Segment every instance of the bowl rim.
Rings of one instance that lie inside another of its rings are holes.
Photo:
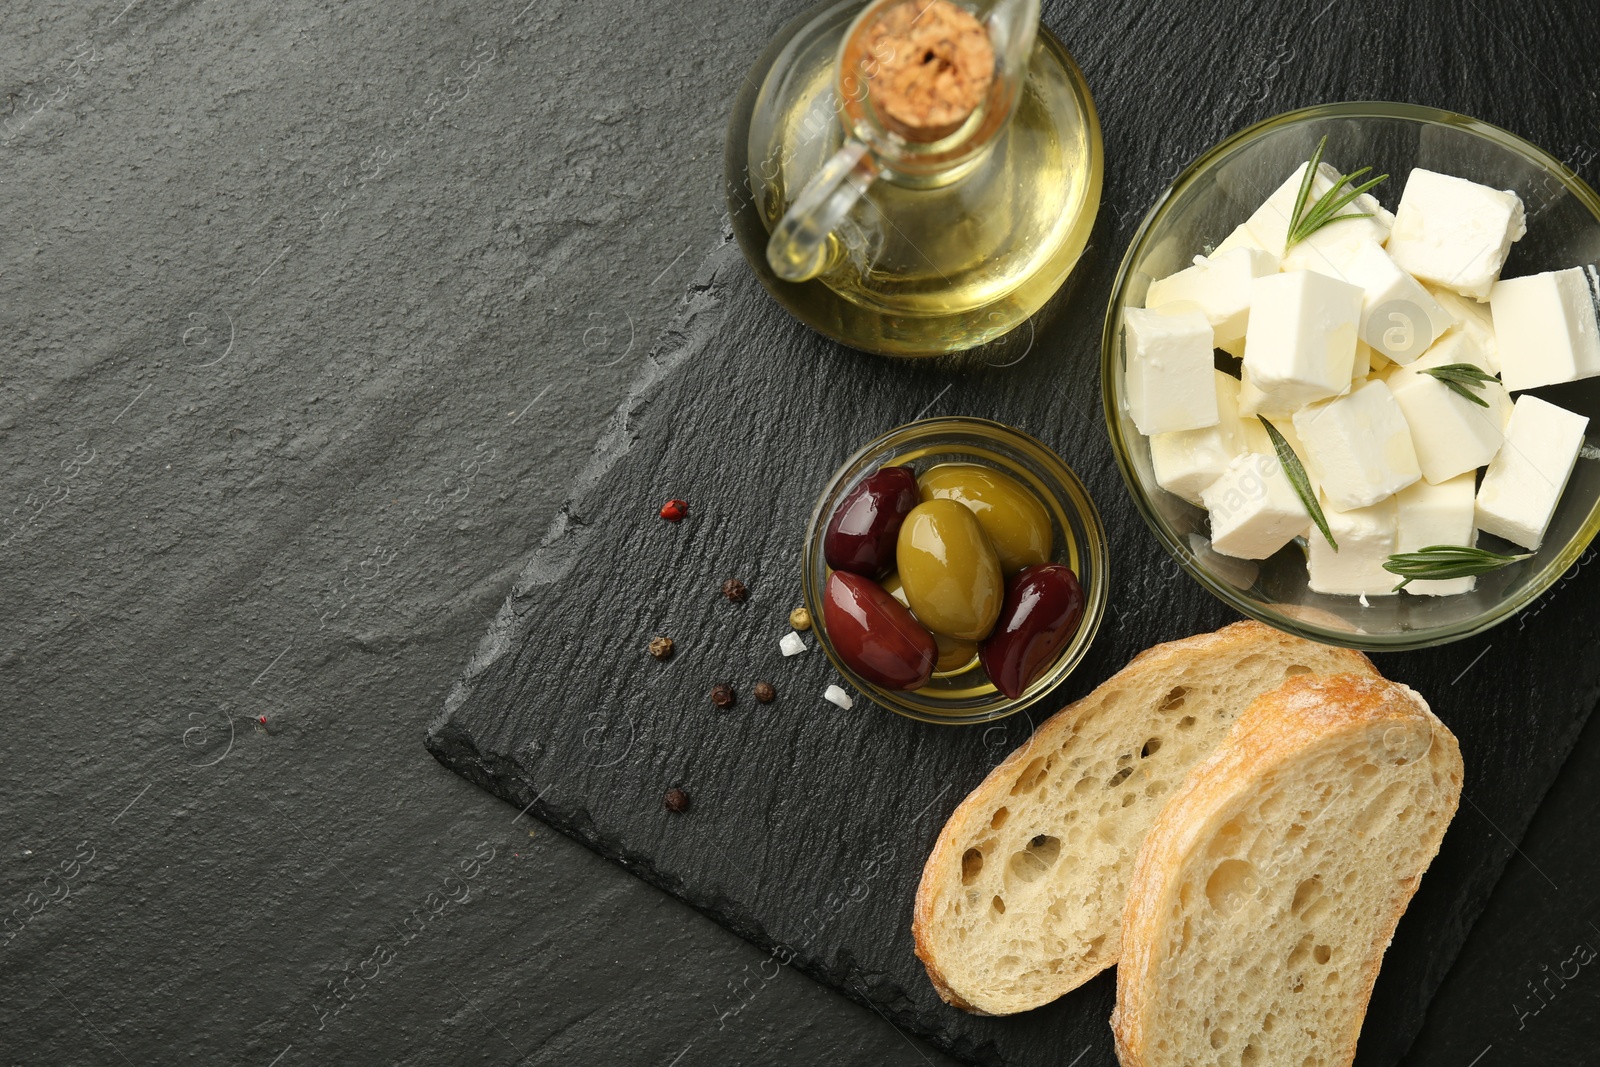
[[[880,707],[916,721],[943,726],[967,726],[991,723],[1025,710],[1047,699],[1077,670],[1095,642],[1109,603],[1111,572],[1109,538],[1099,509],[1081,476],[1055,449],[1015,426],[976,416],[956,415],[915,419],[880,433],[840,462],[819,492],[810,514],[802,544],[801,567],[802,598],[813,618],[812,629],[828,661],[847,683]],[[821,554],[820,538],[826,523],[823,507],[847,471],[884,448],[891,441],[912,431],[922,434],[945,432],[969,433],[975,430],[1001,437],[1052,458],[1059,465],[1063,483],[1082,501],[1067,499],[1058,501],[1063,509],[1075,515],[1088,533],[1080,553],[1091,560],[1096,581],[1083,583],[1084,611],[1065,670],[1044,686],[1025,692],[1020,698],[1001,700],[992,709],[946,715],[926,713],[892,699],[894,694],[861,678],[840,659],[827,636],[822,620],[820,596],[813,597],[812,564]]]
[[[1239,130],[1209,149],[1184,168],[1151,205],[1129,243],[1115,275],[1107,307],[1101,342],[1102,408],[1111,449],[1130,497],[1161,545],[1200,585],[1237,612],[1280,630],[1323,643],[1365,651],[1403,651],[1446,644],[1479,634],[1509,619],[1548,591],[1582,556],[1600,528],[1600,496],[1594,501],[1577,534],[1553,554],[1549,562],[1515,595],[1465,621],[1401,633],[1358,633],[1324,626],[1265,607],[1213,576],[1157,512],[1136,474],[1123,434],[1112,384],[1119,359],[1120,322],[1118,313],[1134,266],[1146,250],[1152,230],[1178,196],[1228,154],[1271,131],[1317,119],[1395,119],[1460,128],[1496,144],[1551,173],[1600,222],[1600,195],[1560,159],[1509,130],[1465,115],[1424,105],[1372,100],[1320,104],[1279,113]]]

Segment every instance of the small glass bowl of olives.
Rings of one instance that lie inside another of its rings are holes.
[[[822,647],[841,675],[876,702],[911,719],[948,724],[981,723],[1012,714],[1040,700],[1076,667],[1092,642],[1103,615],[1109,586],[1106,538],[1098,512],[1079,478],[1055,453],[1031,436],[997,422],[967,417],[924,419],[892,430],[859,450],[832,476],[811,515],[803,555],[804,598]]]

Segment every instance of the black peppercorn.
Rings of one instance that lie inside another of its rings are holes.
[[[760,703],[765,704],[772,702],[776,696],[776,690],[771,684],[763,681],[757,684],[755,688],[755,697]]]
[[[732,685],[725,683],[720,683],[713,687],[710,694],[712,703],[717,707],[724,709],[734,706],[736,702],[736,695]]]
[[[730,578],[722,584],[722,595],[728,600],[736,603],[743,602],[748,599],[748,590],[745,584],[737,579]]]
[[[663,802],[666,810],[672,813],[684,813],[690,808],[691,800],[689,794],[680,788],[675,787],[666,791]]]
[[[663,636],[654,637],[649,643],[648,648],[649,653],[658,660],[665,661],[672,656],[674,649],[674,643],[671,638]]]

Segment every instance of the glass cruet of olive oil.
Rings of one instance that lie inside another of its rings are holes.
[[[1039,0],[846,0],[817,7],[788,24],[753,67],[731,119],[726,160],[729,213],[743,252],[768,290],[804,323],[849,346],[892,356],[930,356],[965,350],[1001,337],[1035,313],[1064,282],[1087,243],[1101,195],[1102,147],[1097,117],[1083,76],[1059,41],[1039,21]]]

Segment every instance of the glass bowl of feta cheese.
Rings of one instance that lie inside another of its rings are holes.
[[[1107,430],[1130,494],[1164,548],[1201,584],[1245,615],[1310,639],[1364,650],[1399,650],[1447,643],[1485,630],[1525,609],[1577,564],[1600,527],[1600,454],[1586,442],[1600,418],[1600,197],[1557,158],[1513,134],[1469,117],[1409,104],[1360,101],[1288,112],[1241,131],[1198,158],[1157,201],[1130,243],[1113,289],[1103,334],[1102,381]]]

